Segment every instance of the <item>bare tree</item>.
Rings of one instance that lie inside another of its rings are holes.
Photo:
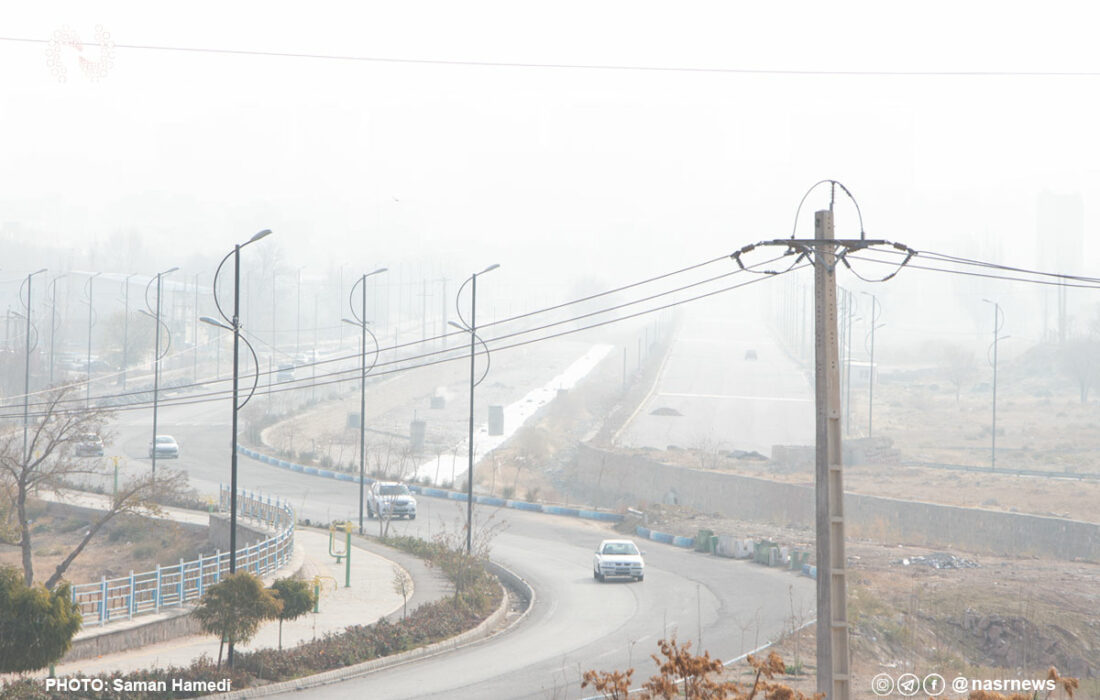
[[[43,394],[28,429],[25,452],[22,429],[12,428],[0,434],[0,518],[0,544],[21,548],[24,582],[30,586],[34,580],[32,533],[27,504],[29,499],[40,491],[62,488],[78,477],[103,474],[101,462],[76,459],[73,455],[74,445],[87,433],[102,433],[110,414],[99,408],[86,409],[71,398],[76,394],[72,387],[60,387]],[[159,510],[152,500],[170,493],[179,493],[183,488],[183,475],[162,473],[154,482],[151,477],[138,478],[121,485],[111,498],[108,506],[86,531],[81,539],[62,560],[44,584],[47,589],[53,589],[71,564],[107,522],[122,513],[155,513]]]
[[[956,345],[951,345],[944,349],[941,360],[941,369],[944,375],[955,389],[956,403],[959,404],[962,386],[973,378],[977,372],[977,366],[974,353]]]
[[[1100,362],[1097,358],[1097,353],[1100,353],[1100,341],[1093,338],[1077,338],[1067,342],[1063,347],[1060,353],[1060,363],[1063,371],[1078,384],[1081,403],[1087,403],[1091,387],[1100,379]]]

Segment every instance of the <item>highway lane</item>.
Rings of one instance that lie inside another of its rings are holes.
[[[538,603],[530,616],[517,628],[473,646],[433,659],[427,673],[421,663],[391,668],[329,688],[310,690],[310,697],[335,698],[351,694],[403,698],[581,698],[580,680],[584,670],[637,668],[636,678],[646,679],[655,669],[648,655],[655,652],[658,639],[673,634],[707,650],[718,658],[731,659],[780,634],[790,623],[791,600],[796,611],[813,609],[813,581],[784,572],[653,543],[640,543],[647,554],[646,581],[597,583],[591,576],[591,555],[601,538],[612,536],[607,526],[557,517],[503,510],[495,515],[509,526],[493,543],[493,558],[522,574],[535,588]],[[396,523],[398,531],[412,524]]]
[[[804,372],[783,352],[757,313],[758,307],[744,302],[738,297],[726,296],[687,307],[681,326],[660,373],[655,390],[619,436],[620,445],[664,449],[671,444],[686,448],[757,451],[768,457],[774,444],[812,444],[814,426],[813,391]],[[751,350],[757,359],[746,358]]]

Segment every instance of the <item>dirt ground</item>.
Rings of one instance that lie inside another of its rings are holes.
[[[120,515],[104,526],[66,571],[64,578],[75,583],[97,582],[103,576],[110,578],[128,576],[131,571],[140,572],[154,569],[157,565],[193,559],[200,553],[212,551],[204,527],[200,532],[171,521],[151,519],[130,515]],[[52,575],[57,565],[76,546],[91,523],[85,511],[72,511],[62,504],[32,501],[27,504],[33,519],[32,532],[33,556],[36,581],[44,581]],[[17,547],[4,547],[0,552],[0,565],[11,565],[21,568],[21,553]]]
[[[958,675],[981,679],[1043,677],[1049,665],[1082,680],[1078,698],[1100,698],[1100,564],[1024,558],[1008,559],[962,552],[939,553],[925,548],[885,546],[848,538],[849,611],[855,698],[875,698],[868,681],[878,673],[939,673],[949,682]],[[902,463],[933,462],[980,467],[988,465],[990,434],[988,388],[961,391],[957,404],[953,387],[932,378],[883,377],[875,395],[875,434],[896,451],[889,461],[845,467],[845,487],[850,491],[905,499],[1100,521],[1100,481],[957,471]],[[536,501],[565,503],[561,479],[579,440],[593,440],[604,445],[645,394],[661,357],[655,351],[652,364],[631,375],[625,386],[616,363],[604,363],[582,384],[552,403],[479,467],[477,482],[483,492]],[[1100,473],[1100,404],[1081,404],[1073,387],[1059,380],[1030,380],[1007,383],[998,398],[998,467]],[[812,549],[813,531],[720,518],[683,508],[644,505],[648,526],[691,537],[701,528],[775,541],[791,548]],[[734,458],[728,451],[737,447],[717,445],[709,455],[693,449],[647,455],[699,468],[727,470],[789,482],[812,483],[812,474],[762,460]],[[814,688],[814,626],[791,634],[777,646],[794,675],[787,680],[807,693]],[[854,395],[852,415],[853,438],[867,419]],[[920,558],[963,563],[963,568],[934,568]],[[791,629],[813,615],[792,610]],[[743,680],[743,668],[728,671]]]

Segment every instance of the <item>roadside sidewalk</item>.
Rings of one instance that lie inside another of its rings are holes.
[[[333,632],[338,632],[352,624],[371,624],[381,617],[391,614],[401,615],[402,596],[393,590],[394,562],[370,549],[388,553],[387,549],[354,536],[350,570],[350,587],[345,587],[346,561],[337,562],[329,553],[329,532],[299,527],[296,531],[295,550],[301,554],[301,578],[319,583],[321,591],[319,610],[283,624],[283,648]],[[146,668],[188,665],[203,654],[217,659],[219,644],[214,637],[207,635],[188,635],[177,639],[94,658],[60,664],[55,667],[55,675],[86,675],[116,671],[125,673]],[[444,587],[434,580],[437,576],[415,559],[396,551],[396,558],[408,564],[411,571],[402,567],[418,585],[425,580],[425,591],[415,590],[409,605],[444,594]],[[239,651],[278,647],[278,620],[264,624],[250,643],[236,645]],[[337,533],[335,549],[343,551],[343,533]],[[279,577],[293,575],[293,565],[277,573]],[[49,674],[44,669],[33,676],[43,678]],[[97,632],[98,628],[90,627],[84,634]]]

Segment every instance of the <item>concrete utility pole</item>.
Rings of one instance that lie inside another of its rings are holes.
[[[833,207],[815,213],[815,235],[813,239],[784,238],[764,241],[743,247],[729,256],[744,270],[748,270],[740,257],[761,246],[781,247],[798,256],[790,271],[804,259],[812,262],[815,272],[814,336],[815,342],[814,378],[816,402],[815,501],[817,584],[817,689],[828,700],[849,700],[851,691],[849,639],[847,617],[846,561],[844,539],[840,382],[837,319],[836,277],[837,249],[842,248],[842,255],[872,247],[889,245],[907,254],[897,269],[903,268],[917,252],[902,244],[880,239],[866,239],[861,216],[859,238],[837,239],[834,234]],[[847,188],[833,180],[824,180],[813,186],[830,184],[834,189],[839,186],[855,202]],[[894,276],[895,271],[881,281]]]
[[[813,259],[815,274],[815,361],[816,439],[815,470],[817,589],[817,690],[826,693],[827,700],[846,700],[850,697],[849,654],[846,603],[846,563],[844,536],[840,388],[838,352],[835,245],[826,243],[818,245]],[[815,212],[815,240],[834,240],[833,213],[830,209]]]

